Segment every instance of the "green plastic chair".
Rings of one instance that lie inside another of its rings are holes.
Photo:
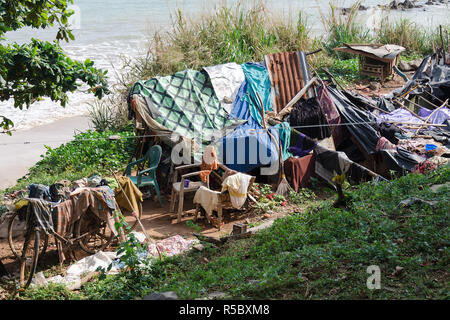
[[[138,188],[145,186],[153,186],[155,189],[158,196],[161,207],[163,206],[159,188],[156,177],[156,170],[159,164],[162,152],[162,148],[158,145],[153,145],[147,152],[143,158],[129,163],[127,166],[125,174]],[[147,162],[148,160],[148,169],[143,170],[138,172],[136,176],[131,176],[131,169],[135,166],[139,164]]]

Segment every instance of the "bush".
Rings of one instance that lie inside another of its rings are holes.
[[[405,47],[407,55],[418,54],[422,56],[430,54],[433,52],[433,43],[437,46],[439,46],[441,42],[438,28],[432,31],[428,31],[423,27],[418,25],[418,24],[407,19],[401,19],[394,22],[390,21],[388,15],[377,31],[377,42],[384,44],[396,44]],[[443,30],[448,29],[450,26],[443,26]]]
[[[172,28],[167,32],[156,31],[151,37],[149,52],[146,56],[133,61],[127,61],[128,74],[122,78],[121,83],[127,88],[137,80],[148,79],[158,75],[168,75],[189,68],[199,70],[203,67],[231,62],[235,62],[239,64],[252,61],[263,61],[264,55],[277,52],[302,50],[307,51],[312,48],[313,42],[310,37],[310,31],[303,13],[299,12],[295,18],[295,23],[285,17],[278,19],[270,14],[268,10],[261,4],[251,6],[247,9],[238,4],[230,8],[222,7],[211,13],[191,19],[178,10],[172,23]]]
[[[111,131],[97,132],[89,130],[76,135],[73,140],[54,149],[48,146],[46,154],[41,156],[43,159],[30,169],[28,180],[34,176],[38,176],[44,173],[52,175],[73,172],[84,172],[88,170],[101,174],[105,173],[109,173],[109,169],[120,168],[129,161],[134,149],[134,139],[130,139],[134,134],[130,128],[127,130],[119,133]],[[107,139],[112,135],[118,135],[123,139],[115,140],[111,140]]]
[[[115,131],[120,131],[130,125],[131,121],[128,118],[128,106],[125,99],[124,101],[121,95],[116,94],[108,96],[108,97],[102,100],[95,100],[94,104],[90,104],[89,117],[94,127],[96,132],[103,132],[108,130]]]
[[[327,15],[320,12],[322,23],[326,32],[326,37],[323,43],[324,48],[325,48],[330,56],[339,58],[340,59],[349,59],[355,56],[337,51],[333,49],[342,46],[344,42],[348,44],[355,43],[362,43],[370,41],[369,31],[357,23],[355,20],[357,16],[360,5],[360,1],[357,1],[351,6],[348,14],[344,15],[341,10],[332,2],[329,3],[330,10]]]

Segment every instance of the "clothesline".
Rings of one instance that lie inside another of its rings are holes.
[[[112,141],[117,140],[131,139],[140,138],[163,137],[169,137],[174,133],[167,133],[165,134],[159,134],[143,135],[135,136],[121,137],[117,135],[113,135],[108,137],[93,138],[72,140],[72,142],[92,141],[105,140],[107,139]],[[358,125],[373,124],[377,124],[377,122],[371,121],[369,122],[340,123],[332,124],[320,124],[314,125],[292,126],[291,129],[313,128],[315,127],[338,126],[349,126]],[[29,141],[10,143],[0,143],[0,146],[12,145],[31,144],[38,144],[43,143],[71,141],[70,139],[63,139],[61,140],[49,140],[33,141]],[[416,123],[403,122],[389,121],[382,121],[389,123],[402,125],[421,126],[426,126],[445,127],[445,124],[438,124],[428,123],[424,124]],[[262,129],[251,129],[256,133],[266,133],[266,131]]]

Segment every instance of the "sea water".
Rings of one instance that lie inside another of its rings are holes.
[[[177,7],[194,19],[200,13],[212,10],[219,6],[226,5],[230,6],[238,2],[245,7],[256,1],[192,0],[74,0],[74,13],[72,23],[76,40],[68,43],[61,42],[64,51],[73,59],[82,61],[89,58],[94,61],[96,67],[108,70],[109,80],[112,87],[117,81],[117,76],[122,70],[124,57],[133,58],[146,53],[152,32],[169,29]],[[12,100],[0,102],[0,114],[13,120],[16,130],[22,130],[49,123],[62,118],[88,114],[90,106],[96,99],[82,90],[69,95],[69,103],[64,109],[59,103],[44,99],[33,104],[27,109],[21,110],[14,108]],[[295,19],[299,10],[303,11],[313,34],[318,35],[324,34],[319,12],[326,13],[329,7],[329,0],[265,0],[265,6],[270,13],[281,14]],[[431,29],[442,23],[450,23],[450,6],[443,4],[402,11],[398,10],[390,12],[390,19],[408,18]],[[32,37],[53,42],[57,32],[56,28],[41,30],[25,28],[6,35],[9,42],[25,43],[29,41]],[[362,11],[359,20],[371,29],[383,22],[381,11],[376,5],[389,3],[390,1],[365,0],[362,4],[370,8],[366,11]],[[354,1],[334,1],[339,7],[349,7]],[[417,1],[419,5],[427,1]]]

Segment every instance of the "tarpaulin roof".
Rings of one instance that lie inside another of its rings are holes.
[[[146,111],[151,118],[161,127],[173,132],[176,132],[182,136],[201,140],[202,142],[207,142],[212,140],[214,134],[225,129],[231,129],[236,127],[244,121],[238,120],[232,120],[228,119],[228,114],[222,106],[214,90],[209,77],[207,73],[188,69],[169,76],[161,77],[155,77],[147,81],[137,81],[130,91],[130,96],[137,94],[144,98],[148,109]],[[149,126],[154,128],[153,121],[146,121]],[[144,121],[148,118],[144,116]]]
[[[448,98],[450,98],[450,65],[439,65],[436,61],[436,55],[434,54],[424,58],[421,64],[410,80],[401,89],[393,90],[388,96],[392,98],[395,94],[401,95],[409,92],[409,95],[420,95],[426,92],[430,92],[433,96],[426,98],[439,105]],[[414,87],[415,89],[411,91]]]
[[[265,112],[272,110],[270,78],[267,69],[264,65],[255,63],[247,63],[242,65],[228,64],[203,68],[203,71],[187,70],[164,77],[155,77],[147,81],[138,81],[131,89],[129,95],[129,102],[133,101],[137,111],[141,115],[147,126],[157,133],[163,135],[162,140],[172,145],[177,142],[166,138],[167,134],[176,133],[182,137],[193,139],[202,147],[212,143],[217,147],[219,160],[232,169],[245,172],[257,167],[279,161],[278,152],[278,147],[263,128],[261,114],[263,105]],[[290,125],[286,123],[269,129],[277,142],[281,140],[283,157],[287,158],[290,139]],[[234,108],[230,110],[230,116],[224,107],[231,99]],[[199,152],[199,148],[194,146],[194,153]],[[239,83],[239,89],[236,93],[236,88]],[[263,100],[260,104],[259,97]],[[245,78],[241,81],[243,74]]]
[[[275,162],[279,161],[278,148],[273,142],[270,137],[260,123],[253,116],[257,110],[255,93],[249,88],[255,88],[257,84],[261,82],[260,80],[265,78],[264,74],[267,74],[267,70],[264,66],[252,63],[248,63],[243,65],[244,70],[252,70],[252,72],[244,72],[246,77],[240,88],[235,101],[234,107],[230,115],[230,119],[241,119],[247,121],[225,137],[221,141],[218,145],[218,156],[221,161],[230,168],[242,172],[247,172],[255,168]],[[284,159],[290,156],[287,150],[290,140],[290,127],[287,122],[284,127],[279,126],[268,128],[278,143],[281,134],[282,151]],[[267,100],[270,96],[270,90],[260,90],[262,101]]]
[[[376,146],[380,137],[377,131],[368,123],[377,121],[376,119],[370,112],[366,112],[358,108],[339,90],[329,85],[328,89],[333,100],[341,116],[341,123],[348,123],[347,128],[350,132],[361,145],[363,147],[367,154],[371,154],[375,152]]]
[[[224,109],[229,113],[232,111],[235,99],[240,87],[242,83],[245,79],[245,76],[241,66],[235,63],[227,63],[224,64],[206,67],[203,68],[208,74],[211,80],[212,85],[216,94]]]

